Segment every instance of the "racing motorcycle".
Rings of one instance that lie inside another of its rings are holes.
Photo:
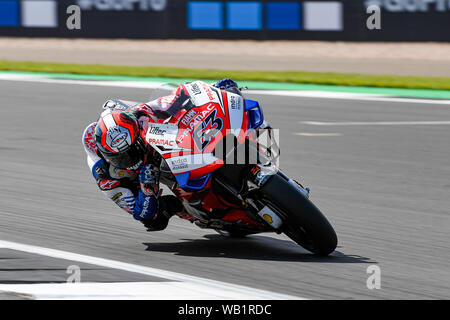
[[[211,228],[223,235],[231,237],[243,237],[247,235],[265,232],[283,233],[304,248],[318,255],[327,255],[333,252],[337,245],[337,237],[335,231],[321,211],[309,199],[309,189],[287,176],[277,165],[279,150],[274,131],[264,119],[262,109],[257,101],[245,99],[240,94],[218,89],[200,81],[181,85],[190,98],[165,121],[156,120],[151,121],[145,137],[147,143],[155,149],[160,156],[160,182],[168,186],[177,197],[182,200],[186,211],[177,215],[203,228]]]

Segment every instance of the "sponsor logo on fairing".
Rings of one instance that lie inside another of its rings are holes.
[[[229,101],[231,108],[231,109],[236,110],[241,110],[241,97],[240,97],[236,95],[229,95]]]
[[[188,159],[186,158],[177,158],[179,159],[171,160],[172,168],[172,170],[180,170],[188,168]]]
[[[192,109],[186,113],[180,122],[186,126],[190,123],[193,118],[198,114],[195,110]]]
[[[178,126],[171,124],[157,124],[153,123],[147,131],[146,136],[146,141],[151,145],[166,147],[176,147],[176,137],[178,130]]]
[[[282,225],[282,221],[269,207],[265,206],[265,207],[261,209],[258,213],[263,219],[273,227],[276,229],[280,227]]]
[[[173,147],[174,145],[174,141],[172,141],[164,139],[157,139],[151,138],[148,140],[150,144],[152,144],[162,146],[166,146]]]
[[[165,160],[172,172],[176,174],[183,172],[190,171],[206,166],[218,160],[212,153],[200,153],[196,154],[193,154],[173,157]]]
[[[191,86],[192,90],[192,93],[195,95],[201,94],[201,89],[199,88],[197,83],[193,83]]]
[[[150,134],[157,135],[161,135],[161,136],[165,134],[166,132],[166,130],[163,130],[157,127],[151,127],[148,129],[148,133]]]
[[[207,95],[210,100],[210,101],[214,101],[215,99],[214,95],[211,89],[210,88],[210,87],[203,83],[203,87],[205,90]]]
[[[195,82],[184,85],[191,99],[192,103],[196,106],[201,106],[206,104],[210,102],[214,102],[219,103],[220,101],[218,97],[218,93],[213,92],[209,85],[201,81],[195,81]]]
[[[273,220],[271,216],[267,214],[263,214],[263,218],[270,224],[274,223],[273,222]]]

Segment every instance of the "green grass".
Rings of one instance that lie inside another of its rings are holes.
[[[110,75],[123,76],[146,77],[188,78],[195,79],[214,79],[231,78],[237,80],[295,83],[374,87],[395,88],[428,89],[450,90],[450,77],[429,77],[407,76],[381,75],[354,74],[292,71],[247,71],[179,68],[167,67],[139,66],[117,66],[90,64],[72,64],[37,62],[15,61],[8,61],[0,60],[0,70],[56,73],[62,73],[96,75]]]

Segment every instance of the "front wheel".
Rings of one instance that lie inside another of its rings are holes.
[[[294,241],[306,249],[318,255],[328,255],[334,251],[337,245],[337,237],[333,228],[326,218],[316,206],[300,192],[294,184],[288,181],[284,175],[277,173],[271,177],[260,189],[262,201],[278,214],[279,214],[283,221],[281,231]]]

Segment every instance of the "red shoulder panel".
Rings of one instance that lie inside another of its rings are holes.
[[[97,122],[93,122],[95,123],[90,124],[85,130],[83,137],[83,143],[85,148],[90,151],[96,154],[97,152],[97,148],[95,140],[94,135],[95,128],[97,124]]]

